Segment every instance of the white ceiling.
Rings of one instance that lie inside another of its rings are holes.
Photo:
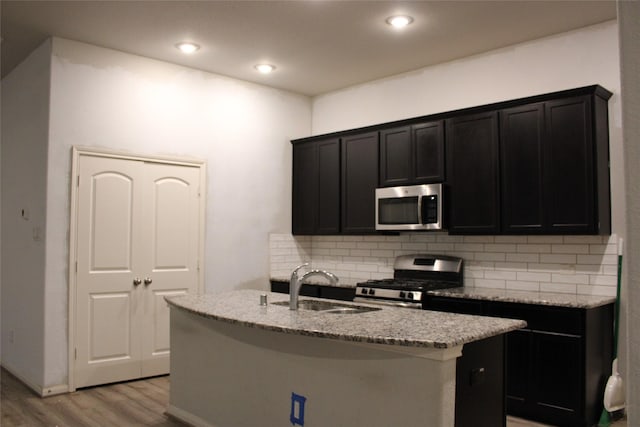
[[[583,1],[579,0],[527,1],[334,1],[314,0],[280,1],[1,1],[1,64],[3,77],[47,37],[56,36],[85,42],[312,96],[357,84],[537,38],[617,18],[615,0]],[[403,31],[396,31],[384,23],[386,17],[400,13],[411,14],[415,22]],[[203,46],[197,53],[186,57],[173,46],[183,39],[193,41]],[[258,61],[276,64],[277,70],[269,75],[258,74],[253,67]]]

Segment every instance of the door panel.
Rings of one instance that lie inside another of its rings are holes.
[[[142,322],[144,333],[142,337],[143,376],[156,375],[169,372],[169,321],[168,308],[163,296],[197,291],[198,279],[199,218],[200,206],[199,189],[200,169],[195,167],[149,163],[145,165],[144,196],[144,204],[147,209],[143,226],[143,240],[149,244],[149,250],[142,254],[146,261],[143,276],[149,280],[143,284],[144,314]]]
[[[95,333],[91,335],[89,354],[89,364],[103,361],[113,361],[119,359],[131,358],[131,346],[130,333],[132,325],[131,315],[132,311],[132,299],[130,293],[117,293],[115,294],[95,294],[90,296],[90,331],[109,331],[101,334]]]
[[[102,383],[118,381],[139,376],[140,368],[134,361],[140,360],[140,331],[130,327],[124,335],[122,331],[125,325],[135,325],[138,308],[135,296],[134,273],[139,267],[139,260],[133,255],[141,236],[135,224],[141,221],[141,204],[133,202],[141,199],[141,188],[136,184],[141,178],[141,162],[119,159],[106,162],[105,158],[85,156],[80,161],[78,188],[77,223],[76,334],[76,388]]]

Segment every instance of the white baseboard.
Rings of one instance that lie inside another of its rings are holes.
[[[172,405],[168,405],[167,412],[169,415],[173,417],[194,427],[216,427],[216,426],[199,417]]]
[[[2,367],[14,376],[24,384],[38,395],[44,397],[60,394],[66,393],[70,391],[68,384],[63,384],[46,387],[42,387],[28,380],[21,375],[16,372],[11,368],[2,363]]]

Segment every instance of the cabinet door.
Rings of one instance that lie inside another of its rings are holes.
[[[316,230],[316,234],[338,234],[340,231],[340,142],[338,138],[318,143],[317,147],[318,153],[318,186]]]
[[[342,202],[341,209],[342,233],[375,233],[375,191],[378,179],[378,132],[372,132],[364,134],[350,136],[342,138]]]
[[[317,147],[314,142],[293,144],[293,167],[292,190],[292,234],[297,235],[307,235],[314,234],[317,214],[318,181]]]
[[[543,231],[544,216],[543,195],[543,157],[544,111],[543,104],[533,104],[500,111],[500,134],[502,201],[502,230],[506,233],[518,233],[535,234]]]
[[[531,371],[532,370],[531,349],[531,330],[518,330],[507,333],[506,344],[507,348],[506,355],[506,389],[507,411],[511,414],[521,415],[526,414],[526,404],[528,400]]]
[[[531,380],[531,404],[535,406],[535,411],[537,419],[565,425],[571,423],[576,424],[583,416],[583,398],[584,383],[582,345],[582,340],[579,336],[533,331],[532,336],[533,357],[536,363]]]
[[[411,137],[411,128],[407,126],[397,128],[381,130],[380,135],[380,177],[379,175],[380,186],[391,186],[408,185],[411,183],[414,173],[413,168],[414,160]]]
[[[450,222],[449,233],[454,234],[498,234],[500,229],[498,178],[498,121],[497,112],[487,112],[447,120],[447,181],[450,186],[449,196],[450,204],[449,218]]]
[[[415,173],[414,180],[416,184],[441,182],[445,179],[444,162],[444,120],[411,126],[414,145],[414,167]]]
[[[594,161],[591,108],[591,99],[587,96],[547,102],[545,108],[546,136],[544,162],[546,199],[545,208],[548,214],[549,228],[555,233],[584,233],[588,234],[597,232],[594,211],[595,202]]]
[[[293,153],[292,234],[296,235],[339,234],[340,206],[340,160],[339,139],[334,139],[323,141],[313,141],[294,144]]]

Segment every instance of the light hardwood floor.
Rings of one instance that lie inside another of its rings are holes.
[[[77,392],[42,398],[35,394],[11,374],[2,368],[0,375],[0,426],[5,427],[82,427],[86,426],[105,427],[126,427],[141,426],[164,427],[186,427],[183,423],[168,417],[165,413],[169,398],[170,376],[164,376],[83,389]],[[544,425],[508,416],[507,427],[548,427]],[[626,420],[614,422],[611,427],[626,427]]]
[[[32,427],[45,426],[74,427],[79,426],[111,427],[147,426],[160,427],[185,427],[183,423],[168,417],[165,413],[169,397],[169,376],[165,376],[83,389],[76,392],[41,398],[35,394],[3,368],[0,374],[0,409],[1,415],[0,426],[5,427]]]

